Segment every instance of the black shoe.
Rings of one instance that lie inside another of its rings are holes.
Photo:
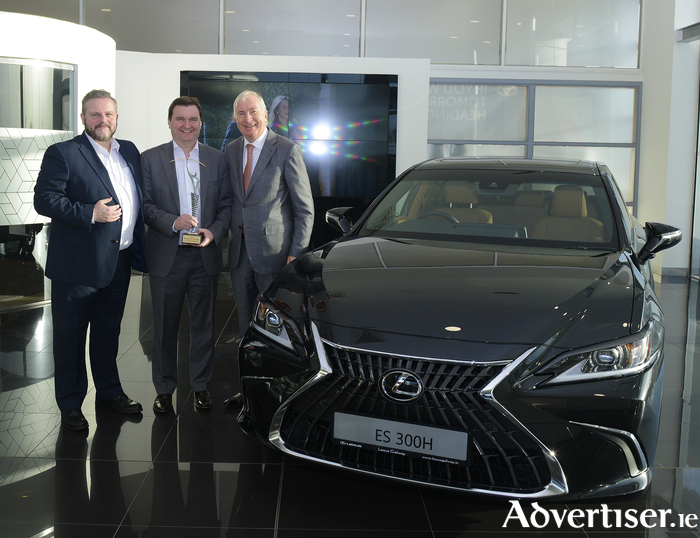
[[[64,427],[69,430],[76,431],[88,429],[89,425],[82,412],[80,409],[70,409],[72,410],[61,411],[61,422]]]
[[[166,413],[172,409],[172,394],[158,394],[154,401],[153,406],[153,410],[158,413]]]
[[[131,399],[124,394],[122,394],[110,400],[98,400],[96,403],[110,408],[114,411],[123,414],[135,414],[140,413],[143,411],[141,404]]]
[[[241,393],[238,393],[224,401],[224,406],[228,408],[237,408],[242,407],[243,403],[243,398]]]
[[[213,401],[210,394],[208,390],[203,391],[194,391],[194,407],[200,409],[210,409],[213,405]]]

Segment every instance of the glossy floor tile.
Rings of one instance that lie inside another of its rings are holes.
[[[89,393],[82,408],[90,424],[89,432],[77,433],[62,429],[53,393],[52,329],[50,305],[0,314],[0,538],[81,537],[374,538],[541,537],[554,538],[576,536],[676,537],[699,536],[700,512],[700,298],[697,282],[656,285],[665,310],[667,331],[662,424],[651,487],[640,497],[571,503],[539,502],[539,513],[533,514],[533,503],[522,500],[523,520],[509,501],[415,486],[314,465],[268,450],[241,432],[234,412],[223,408],[223,400],[238,391],[236,352],[236,308],[227,277],[221,276],[216,317],[216,363],[211,391],[216,405],[206,413],[194,410],[185,362],[179,366],[181,383],[174,395],[174,413],[156,416],[151,407],[155,393],[150,379],[151,317],[148,278],[133,278],[120,340],[119,369],[126,394],[144,404],[143,416],[124,417],[94,406],[94,390]],[[179,346],[184,357],[188,351],[187,315],[185,311]],[[632,526],[624,515],[646,513],[648,526]],[[567,517],[577,511],[594,516]],[[663,512],[664,526],[657,518]]]

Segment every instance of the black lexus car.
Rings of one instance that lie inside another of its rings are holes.
[[[602,163],[580,161],[441,159],[423,162],[406,171],[381,194],[353,226],[351,207],[330,210],[326,219],[342,231],[342,237],[290,263],[259,300],[255,317],[239,346],[239,362],[244,404],[238,421],[248,434],[288,455],[377,476],[483,494],[523,498],[588,498],[641,492],[651,481],[659,422],[663,375],[664,317],[655,293],[649,259],[682,239],[679,229],[656,223],[640,224],[629,212],[609,169]]]

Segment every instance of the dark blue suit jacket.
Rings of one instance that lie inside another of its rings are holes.
[[[70,140],[52,145],[45,152],[35,188],[34,205],[37,212],[52,219],[45,273],[48,278],[66,283],[99,288],[107,286],[113,278],[118,256],[122,221],[91,224],[94,204],[101,199],[112,198],[110,205],[120,203],[106,169],[87,138],[87,133]],[[134,232],[134,241],[132,247],[132,267],[138,271],[147,272],[143,250],[145,233],[142,208],[141,173],[139,152],[132,142],[118,139],[121,154],[131,170],[139,196],[139,213]]]

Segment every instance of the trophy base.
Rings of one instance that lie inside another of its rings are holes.
[[[198,233],[186,233],[182,235],[182,241],[183,245],[192,245],[196,246],[202,243],[203,236]]]

